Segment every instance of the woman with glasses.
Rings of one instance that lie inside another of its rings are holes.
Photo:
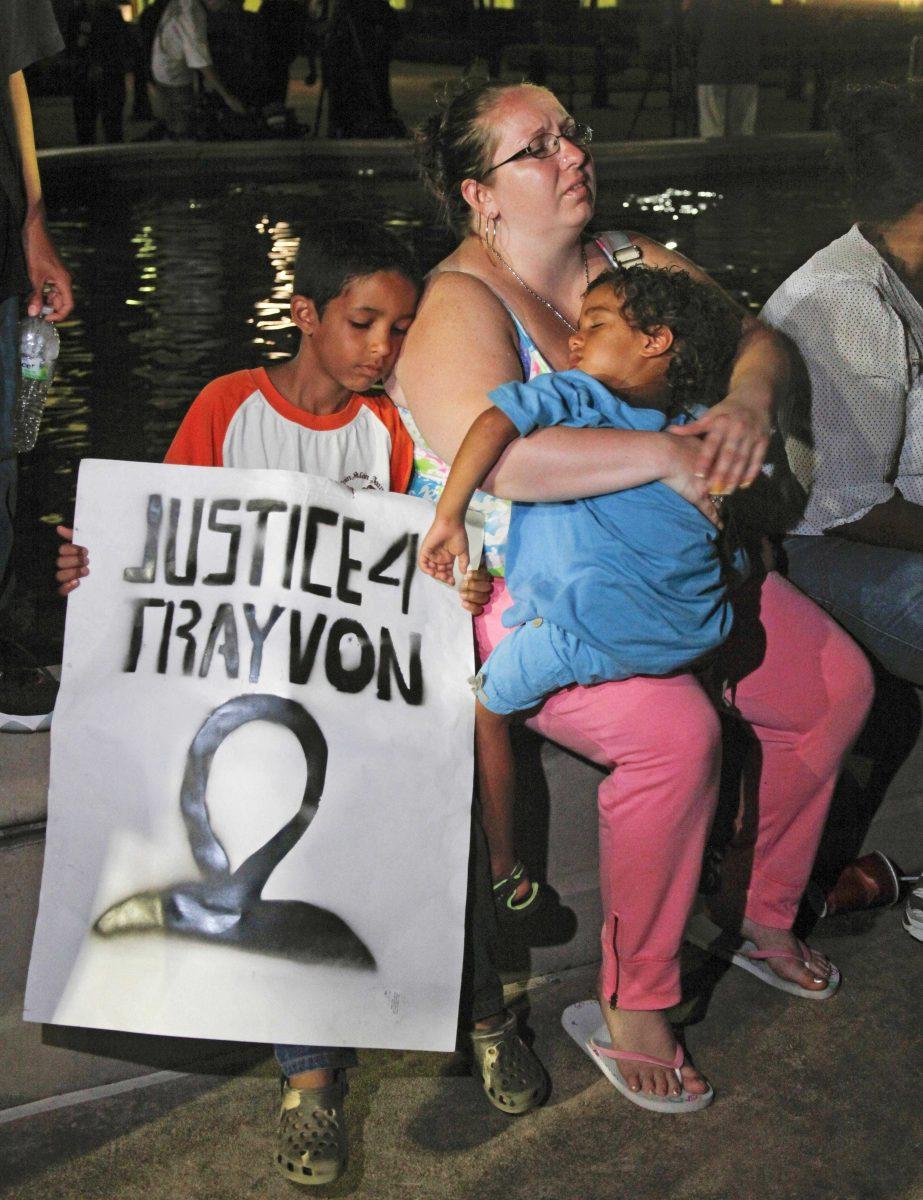
[[[645,237],[620,233],[584,238],[596,197],[589,128],[574,121],[550,92],[530,85],[491,84],[458,94],[418,135],[424,178],[461,242],[433,272],[397,369],[394,391],[416,445],[415,494],[438,498],[450,462],[474,418],[489,406],[488,391],[508,381],[568,367],[568,344],[587,284],[604,269],[636,263],[681,267],[697,279],[708,280],[693,264]],[[714,809],[720,763],[719,717],[695,676],[681,674],[568,688],[549,698],[530,726],[612,771],[599,789],[601,890],[604,914],[598,1008],[584,1005],[580,1020],[597,1026],[580,1043],[629,1097],[661,1111],[697,1111],[710,1087],[683,1055],[663,1011],[680,999],[678,953],[699,879],[703,848]],[[767,982],[804,997],[826,998],[839,980],[827,958],[797,942],[790,930],[810,869],[840,764],[864,718],[872,688],[866,662],[854,645],[825,615],[780,578],[755,572],[734,598],[735,623],[720,664],[735,706],[754,736],[744,827],[753,831],[725,858],[722,889],[713,899],[717,951],[732,958]],[[749,486],[760,470],[770,433],[773,401],[787,383],[788,362],[774,335],[747,314],[727,397],[698,421],[667,433],[551,428],[515,441],[474,499],[484,516],[487,564],[497,577],[491,603],[475,624],[482,658],[505,633],[500,617],[508,604],[502,578],[510,500],[537,502],[583,498],[660,479],[714,520],[709,494]]]

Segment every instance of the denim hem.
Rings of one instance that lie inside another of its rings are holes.
[[[283,1073],[288,1078],[301,1072],[324,1068],[335,1069],[344,1069],[353,1068],[359,1065],[355,1049],[350,1047],[337,1047],[278,1045],[274,1047],[276,1059]]]

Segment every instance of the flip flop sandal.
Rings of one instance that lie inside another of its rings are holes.
[[[690,1093],[682,1085],[681,1068],[687,1060],[683,1048],[678,1043],[674,1060],[666,1060],[631,1052],[614,1050],[598,1002],[585,1001],[568,1006],[562,1015],[562,1023],[565,1030],[591,1059],[614,1087],[628,1100],[637,1106],[653,1112],[676,1115],[685,1115],[700,1111],[712,1103],[715,1093],[711,1087],[703,1094]],[[618,1060],[643,1063],[674,1071],[681,1088],[680,1095],[673,1097],[661,1097],[642,1092],[633,1091],[619,1072],[617,1064]]]
[[[809,989],[776,974],[768,964],[769,959],[780,959],[798,962],[810,970],[810,952],[806,944],[798,940],[799,951],[777,950],[760,950],[750,941],[724,931],[702,914],[698,914],[687,925],[684,935],[686,941],[725,961],[742,968],[766,984],[792,995],[808,1000],[828,1000],[840,986],[841,977],[837,968],[831,963],[831,971],[826,987],[816,990]]]
[[[283,1080],[281,1109],[278,1123],[275,1162],[278,1171],[292,1183],[310,1186],[321,1186],[334,1182],[344,1171],[347,1160],[347,1145],[344,1114],[344,1101],[347,1089],[342,1073],[338,1072],[333,1083],[325,1087],[310,1089],[292,1089]]]
[[[518,860],[509,874],[493,883],[493,899],[501,917],[523,918],[535,914],[541,905],[542,900],[540,884],[531,880],[528,892],[521,898],[516,898],[516,893],[526,876],[526,869],[522,861]]]
[[[540,1105],[547,1096],[549,1088],[548,1078],[539,1060],[519,1036],[515,1014],[511,1013],[499,1028],[487,1031],[473,1030],[470,1035],[474,1060],[481,1074],[484,1090],[490,1103],[503,1112],[513,1115],[523,1114]]]

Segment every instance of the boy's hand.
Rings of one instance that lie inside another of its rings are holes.
[[[59,547],[56,562],[57,569],[55,577],[59,585],[57,590],[59,595],[65,596],[79,586],[80,579],[89,574],[88,552],[85,547],[73,544],[73,529],[59,525],[55,530],[63,540]]]
[[[442,582],[449,584],[454,584],[454,564],[457,557],[460,574],[467,575],[469,565],[469,551],[467,535],[463,520],[450,520],[438,515],[424,539],[420,550],[419,565],[422,571]]]
[[[490,599],[493,585],[493,579],[486,568],[482,565],[466,574],[460,588],[460,597],[463,608],[473,616],[480,616]]]

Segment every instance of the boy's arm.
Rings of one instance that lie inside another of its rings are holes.
[[[467,572],[469,563],[467,535],[465,529],[464,518],[474,492],[493,468],[505,448],[519,436],[518,428],[499,408],[491,407],[480,414],[471,425],[456,455],[443,491],[437,504],[436,519],[423,541],[418,562],[424,572],[446,583],[452,583],[454,576],[454,561],[458,559],[459,569],[463,574]]]

